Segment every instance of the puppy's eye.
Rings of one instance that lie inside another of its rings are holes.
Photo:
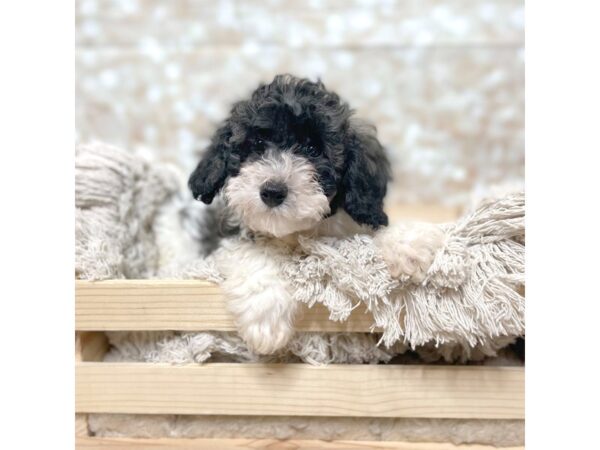
[[[315,144],[311,142],[306,146],[306,151],[309,156],[316,157],[320,155],[320,149]]]
[[[266,145],[263,139],[259,138],[256,138],[254,141],[254,145],[255,149],[260,151],[264,150],[264,149]]]

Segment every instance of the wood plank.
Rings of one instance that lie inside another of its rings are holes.
[[[87,361],[85,362],[98,361],[102,361],[109,348],[108,340],[105,334],[101,332],[78,331],[76,334],[76,362]]]
[[[75,334],[75,354],[74,356],[75,362],[79,362],[83,361],[82,354],[82,343],[81,332],[76,331]]]
[[[305,440],[246,439],[195,439],[173,438],[147,439],[119,438],[78,437],[76,441],[76,448],[88,450],[127,450],[131,449],[136,450],[144,449],[163,450],[187,449],[192,450],[238,450],[242,449],[251,450],[379,450],[387,449],[408,450],[493,450],[497,447],[485,445],[456,445],[449,443],[406,442],[364,441],[339,441]],[[503,447],[503,450],[524,450],[523,446],[517,447]]]
[[[81,436],[85,437],[89,436],[88,421],[87,414],[75,414],[75,436],[77,437]]]
[[[451,207],[435,204],[412,204],[401,203],[395,204],[387,205],[385,209],[389,217],[391,225],[403,221],[419,221],[435,223],[442,223],[454,221],[461,216],[462,210],[460,207]]]
[[[211,282],[192,280],[111,280],[95,282],[77,280],[75,288],[76,297],[75,308],[77,330],[94,330],[98,331],[117,330],[170,330],[193,331],[211,330],[216,331],[236,331],[232,316],[227,310],[224,297],[219,287]],[[333,322],[328,320],[328,312],[323,306],[317,305],[312,308],[304,308],[303,315],[295,328],[300,331],[327,331],[368,332],[373,322],[372,317],[364,308],[357,308],[353,313],[351,319],[345,322]]]
[[[524,369],[519,367],[363,365],[333,365],[318,367],[301,364],[247,364],[223,363],[173,366],[168,364],[83,362],[76,364],[76,412],[99,413],[266,415],[451,418],[518,419],[524,418]]]

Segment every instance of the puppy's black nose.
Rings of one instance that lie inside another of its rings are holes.
[[[260,191],[260,196],[262,200],[267,206],[271,207],[275,207],[283,203],[288,193],[288,189],[285,183],[278,181],[267,181],[261,186]]]

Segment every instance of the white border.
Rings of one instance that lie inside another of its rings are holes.
[[[527,215],[527,284],[526,443],[528,449],[591,449],[599,442],[597,426],[600,378],[597,365],[600,294],[597,285],[600,275],[598,260],[600,227],[598,210],[600,206],[599,168],[600,140],[600,70],[598,61],[600,52],[600,4],[590,1],[550,2],[528,1],[526,7],[526,161]]]
[[[74,106],[74,2],[2,2],[0,9],[0,156],[0,190],[2,214],[0,235],[2,285],[0,299],[2,356],[0,405],[3,411],[1,440],[4,448],[42,449],[47,448],[68,449],[74,447],[74,366],[73,257],[74,191],[73,186]]]
[[[526,8],[527,136],[527,322],[527,449],[564,449],[591,448],[598,440],[596,423],[599,395],[597,362],[600,296],[596,282],[600,277],[598,259],[600,252],[598,235],[600,126],[599,5],[591,1],[549,2],[529,1]],[[5,2],[0,9],[0,53],[2,60],[0,91],[0,156],[0,192],[3,212],[0,231],[2,262],[1,337],[3,343],[1,403],[5,422],[1,439],[12,448],[73,448],[73,143],[74,107],[73,2]]]

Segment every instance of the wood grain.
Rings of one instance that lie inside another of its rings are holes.
[[[224,297],[219,287],[210,282],[193,280],[109,280],[100,282],[76,281],[75,289],[76,295],[76,330],[94,330],[98,331],[119,330],[170,330],[193,331],[211,330],[216,331],[236,331],[232,317],[226,308]],[[371,314],[365,313],[365,308],[357,308],[353,313],[351,319],[345,322],[335,322],[328,320],[328,312],[323,306],[317,305],[313,308],[304,308],[303,315],[295,328],[300,331],[330,331],[369,332],[373,321]]]
[[[384,450],[392,449],[399,450],[493,450],[497,447],[483,445],[456,445],[448,443],[364,441],[338,441],[304,440],[247,439],[195,439],[173,438],[149,439],[117,438],[78,437],[76,441],[76,448],[88,450],[138,450],[142,449],[163,450],[213,450],[217,449],[222,450]],[[524,450],[524,447],[503,447],[503,450]]]
[[[76,364],[76,413],[99,413],[267,415],[379,417],[398,417],[512,419],[524,417],[524,373],[523,368],[470,366],[334,365],[320,367],[298,364],[246,364],[224,363],[174,366],[166,364],[81,362]]]
[[[87,361],[87,362],[94,361],[102,361],[109,348],[108,340],[105,334],[101,332],[76,331],[76,362]]]
[[[87,414],[75,414],[75,436],[80,436],[84,437],[89,436],[88,421]]]
[[[463,210],[459,207],[450,207],[437,204],[417,203],[413,204],[401,203],[386,205],[385,209],[389,217],[391,224],[403,221],[419,221],[435,223],[442,223],[454,221],[459,218]]]

